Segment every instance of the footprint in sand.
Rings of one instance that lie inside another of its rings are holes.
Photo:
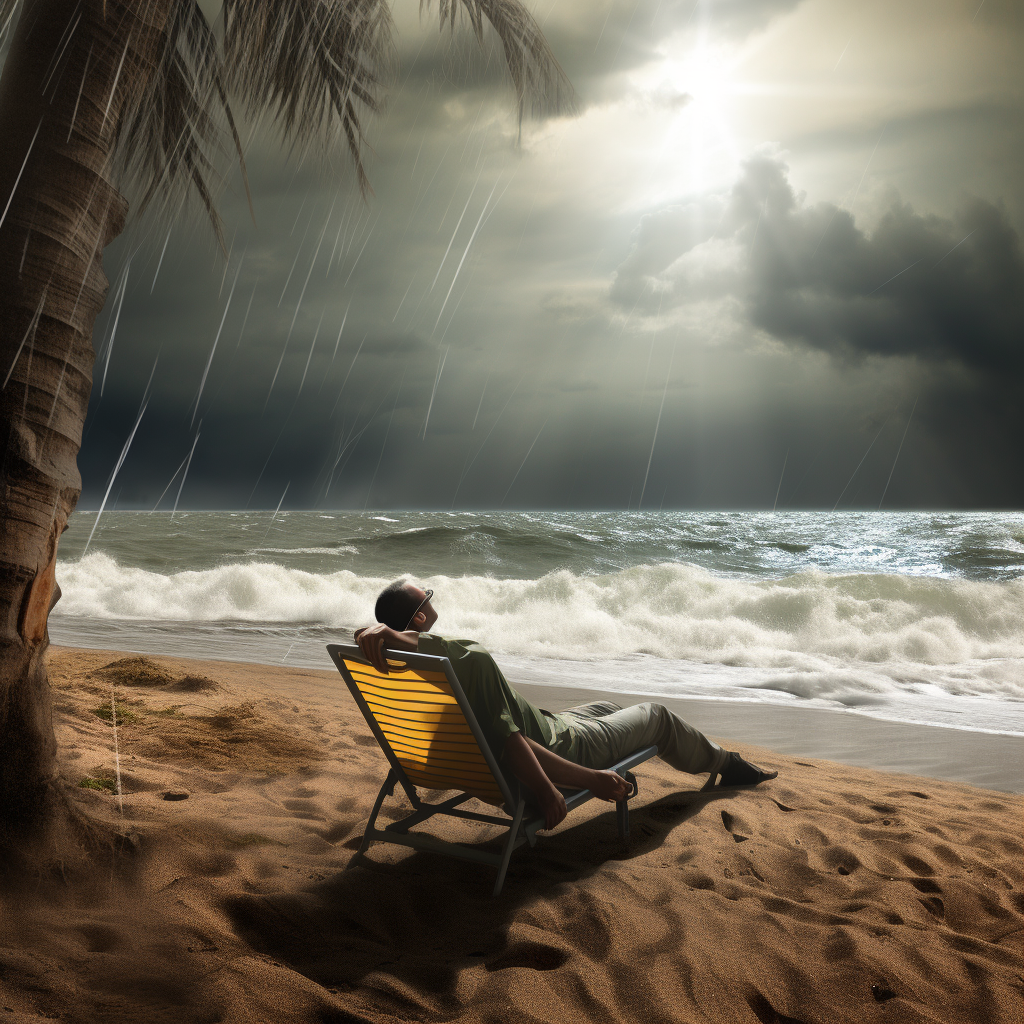
[[[777,1010],[763,993],[756,991],[750,995],[746,997],[747,1001],[757,1020],[774,1024],[802,1024],[802,1020],[787,1015]]]
[[[716,881],[702,871],[683,875],[683,880],[688,887],[692,889],[703,890],[715,890],[716,886]]]
[[[751,837],[749,834],[752,830],[747,822],[727,811],[723,810],[721,814],[724,827],[731,834],[733,839],[737,843],[747,842]]]
[[[815,825],[809,824],[801,824],[796,830],[796,835],[804,846],[828,846],[830,841],[828,835]]]
[[[90,953],[108,953],[124,944],[124,938],[113,928],[105,925],[91,924],[78,926],[75,930],[82,936]]]
[[[290,812],[293,817],[304,820],[321,822],[326,821],[326,816],[316,801],[308,799],[286,799],[281,801],[281,807]]]
[[[822,860],[829,867],[834,869],[838,875],[848,876],[861,865],[859,858],[850,850],[842,846],[832,846],[822,852]]]
[[[909,853],[904,853],[901,857],[903,864],[917,875],[922,876],[930,876],[935,874],[935,869],[925,861]]]
[[[522,968],[538,971],[547,971],[554,970],[564,965],[569,958],[569,953],[564,950],[532,941],[517,942],[495,959],[485,963],[486,971],[493,972],[513,968]]]

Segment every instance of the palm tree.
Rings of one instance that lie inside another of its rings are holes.
[[[103,249],[123,230],[130,206],[120,189],[137,189],[140,210],[155,199],[169,202],[174,190],[197,193],[220,239],[221,230],[210,187],[218,144],[226,136],[243,158],[229,99],[236,97],[253,119],[270,114],[287,140],[311,143],[343,134],[363,191],[368,186],[362,160],[364,120],[381,109],[395,60],[388,0],[226,0],[214,26],[192,0],[0,0],[0,48],[8,47],[0,81],[0,488],[0,844],[49,833],[48,824],[71,814],[57,779],[50,693],[44,662],[58,542],[79,497],[81,482],[76,463],[92,382],[92,328],[109,288],[102,264]],[[487,20],[499,37],[522,115],[527,102],[558,110],[570,101],[571,89],[522,0],[438,0],[441,25],[454,27],[458,10],[467,14],[478,39]]]

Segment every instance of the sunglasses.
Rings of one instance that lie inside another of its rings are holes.
[[[430,589],[425,590],[425,596],[417,606],[410,618],[405,628],[406,631],[411,627],[412,623],[416,616],[426,603],[430,601],[434,592],[431,588]]]

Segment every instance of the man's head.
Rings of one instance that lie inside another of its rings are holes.
[[[429,630],[437,619],[437,615],[430,602],[431,593],[405,580],[398,580],[388,585],[378,596],[375,607],[375,616],[378,621],[398,631],[413,630],[421,632]]]

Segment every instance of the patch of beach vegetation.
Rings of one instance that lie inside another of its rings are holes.
[[[112,778],[103,777],[85,776],[78,783],[79,788],[94,790],[111,794],[116,794],[116,781]]]
[[[93,714],[112,725],[116,722],[118,726],[137,723],[139,717],[135,710],[122,701],[105,702],[92,710]]]
[[[137,687],[160,688],[171,691],[188,692],[210,691],[218,689],[218,684],[208,677],[192,673],[178,676],[152,659],[142,656],[131,656],[118,659],[97,670],[94,674],[113,684],[128,687]]]

